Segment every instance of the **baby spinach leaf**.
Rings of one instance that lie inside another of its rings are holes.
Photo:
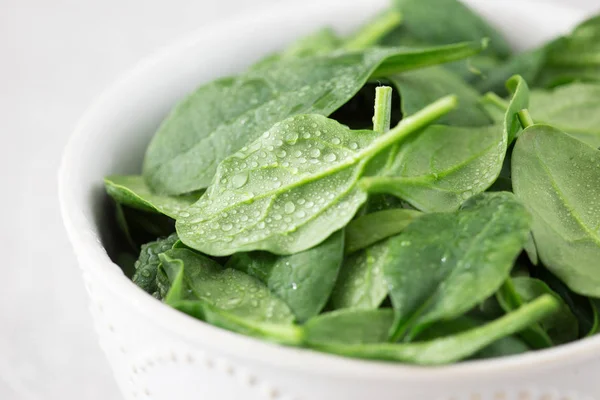
[[[442,338],[448,336],[454,335],[485,325],[486,321],[476,319],[465,316],[455,319],[447,321],[439,321],[427,328],[414,339],[418,342],[428,341]],[[525,343],[515,336],[506,336],[496,341],[469,357],[469,359],[483,359],[500,357],[524,353],[531,349]]]
[[[550,294],[560,301],[560,309],[550,316],[541,320],[539,324],[548,334],[552,339],[554,343],[559,344],[567,343],[578,338],[578,323],[577,319],[566,304],[559,295],[554,292],[547,284],[540,280],[526,277],[517,277],[512,279],[515,290],[522,301],[529,302],[545,294]]]
[[[279,256],[265,252],[239,253],[234,254],[227,263],[226,267],[237,269],[257,278],[266,284],[273,293],[285,301],[296,316],[298,321],[302,322],[318,314],[322,310],[330,296],[334,286],[343,260],[344,248],[344,235],[343,230],[336,233],[316,247],[288,256]]]
[[[512,279],[509,277],[496,294],[496,298],[499,304],[504,311],[509,312],[517,309],[524,304],[523,300],[513,283]],[[537,322],[521,332],[520,335],[532,348],[537,349],[552,347],[554,344],[552,339],[541,326]]]
[[[184,249],[172,249],[159,255],[161,266],[171,283],[171,287],[166,298],[167,303],[177,302],[181,300],[199,300],[212,306],[215,310],[219,310],[242,319],[261,323],[280,324],[289,324],[293,322],[294,317],[291,311],[284,301],[273,295],[265,285],[258,280],[240,271],[222,267],[212,260],[190,250]],[[173,286],[176,279],[181,279],[181,286]]]
[[[452,335],[427,341],[410,343],[374,343],[368,344],[312,343],[311,347],[339,355],[362,358],[401,361],[407,363],[425,365],[436,365],[452,363],[469,357],[500,339],[518,332],[548,316],[555,312],[561,306],[555,297],[548,295],[544,295],[532,302],[492,322]]]
[[[335,309],[347,308],[360,309],[375,309],[379,307],[387,296],[388,290],[383,274],[383,267],[388,251],[387,243],[383,242],[372,245],[363,250],[353,253],[344,261],[338,278],[330,300],[330,306]]]
[[[480,93],[493,92],[501,96],[505,96],[509,94],[505,82],[515,75],[521,75],[526,82],[534,82],[539,74],[545,62],[547,51],[546,45],[530,51],[524,52],[516,55],[494,67],[486,71],[482,79],[473,84]]]
[[[141,246],[141,250],[138,258],[134,265],[135,271],[132,280],[134,283],[145,291],[151,294],[157,292],[158,288],[156,281],[158,267],[160,263],[159,255],[171,249],[179,237],[175,233],[165,238],[157,239],[156,241],[150,242]]]
[[[220,162],[257,138],[274,124],[290,116],[307,113],[330,114],[352,98],[371,76],[380,76],[460,59],[476,53],[483,48],[480,44],[466,43],[423,49],[374,48],[359,52],[339,52],[303,57],[295,57],[253,68],[238,77],[224,78],[203,85],[176,106],[163,123],[148,147],[144,163],[144,176],[150,187],[158,193],[175,195],[187,193],[208,187]]]
[[[403,231],[414,219],[419,217],[422,213],[415,210],[398,208],[394,209],[384,210],[363,215],[349,222],[345,229],[346,233],[345,249],[346,255],[368,247],[373,244]]]
[[[461,2],[457,0],[429,0],[425,6],[421,0],[395,0],[395,5],[402,15],[403,23],[393,35],[400,40],[397,44],[405,44],[405,38],[433,44],[445,44],[486,38],[490,38],[489,53],[494,56],[501,59],[508,57],[511,53],[511,47],[501,34],[478,15]]]
[[[508,277],[513,264],[527,239],[530,218],[524,207],[508,192],[483,193],[470,199],[457,212],[427,214],[417,219],[400,235],[388,240],[389,249],[384,267],[384,275],[396,313],[395,325],[391,333],[392,338],[396,340],[408,333],[409,338],[413,336],[423,327],[435,321],[455,318],[466,312],[495,292]]]
[[[209,255],[218,256],[245,251],[264,250],[277,254],[290,254],[311,248],[347,224],[366,200],[366,194],[356,185],[367,162],[381,151],[417,131],[453,108],[457,102],[453,96],[442,99],[402,122],[384,136],[371,131],[352,131],[336,122],[319,115],[304,115],[293,117],[275,125],[254,142],[228,158],[221,163],[212,185],[203,197],[185,212],[189,214],[177,220],[177,230],[182,241],[187,245]]]
[[[550,91],[542,90],[536,90],[531,93],[530,105],[529,109],[535,122],[547,124],[564,131],[595,148],[600,148],[600,84],[593,84],[575,83],[568,85],[562,86]]]
[[[537,83],[544,86],[551,87],[576,81],[591,82],[600,82],[600,17],[595,16],[580,24],[570,35],[558,39],[548,45],[548,57]]]
[[[393,310],[389,309],[359,310],[353,310],[338,310],[320,315],[309,320],[304,326],[305,341],[308,345],[321,343],[332,344],[351,344],[381,343],[387,341],[387,335],[392,324],[394,316]]]
[[[107,193],[119,203],[134,208],[144,211],[164,214],[174,219],[178,218],[182,212],[200,198],[201,193],[189,194],[178,196],[159,195],[152,192],[145,182],[143,176],[122,176],[114,175],[105,178],[105,185]]]
[[[569,307],[573,314],[577,317],[580,336],[591,336],[597,333],[600,325],[600,320],[595,302],[595,299],[591,299],[577,294],[572,291],[558,278],[548,270],[542,266],[538,266],[534,271],[536,278],[541,280],[547,284],[554,292],[558,294]]]
[[[402,145],[392,166],[381,176],[363,178],[360,183],[361,187],[369,193],[389,193],[404,199],[421,211],[431,212],[456,210],[467,198],[484,191],[495,181],[501,169],[506,149],[501,126],[468,128],[445,126],[431,126]]]
[[[440,67],[432,67],[393,75],[388,78],[399,92],[402,100],[402,115],[411,115],[442,96],[453,94],[457,95],[459,99],[459,107],[440,119],[439,123],[460,126],[483,126],[488,125],[492,122],[480,104],[479,93],[468,85],[458,76],[447,69]]]
[[[577,293],[590,296],[600,296],[600,270],[597,263],[600,258],[600,212],[598,200],[600,196],[600,152],[559,130],[545,125],[535,125],[526,129],[519,138],[513,151],[512,166],[513,185],[516,196],[522,201],[533,216],[532,230],[539,258],[544,265],[565,282],[570,289]]]
[[[515,113],[528,106],[528,87],[521,77],[515,76],[507,84],[514,94],[504,113],[504,126],[494,126],[470,128],[443,126],[432,126],[403,144],[391,165],[386,166],[381,176],[362,178],[361,187],[370,193],[391,193],[403,199],[422,211],[432,212],[456,210],[462,202],[470,197],[486,190],[496,181],[502,169],[508,145],[521,127]]]

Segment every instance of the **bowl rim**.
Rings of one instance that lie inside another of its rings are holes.
[[[568,344],[524,354],[493,359],[470,361],[449,365],[433,367],[350,358],[316,351],[310,349],[284,346],[225,330],[195,319],[158,301],[134,285],[110,259],[98,238],[94,223],[86,218],[81,211],[86,205],[78,199],[77,191],[81,189],[71,184],[78,167],[78,149],[86,144],[86,133],[104,114],[111,98],[124,90],[130,81],[141,77],[146,72],[175,55],[202,42],[206,32],[217,35],[235,26],[257,24],[276,16],[296,16],[310,8],[321,7],[318,3],[299,3],[272,5],[267,16],[263,10],[246,13],[203,27],[146,57],[105,90],[90,106],[79,121],[64,150],[58,176],[60,210],[69,239],[75,251],[79,265],[124,298],[128,298],[135,310],[147,318],[158,321],[160,325],[171,333],[197,344],[210,344],[211,350],[221,353],[230,354],[258,363],[319,375],[345,377],[352,376],[373,380],[400,379],[405,376],[418,381],[443,380],[453,380],[460,378],[476,379],[483,374],[511,371],[516,374],[520,368],[531,368],[544,369],[560,363],[566,365],[591,357],[593,353],[600,350],[600,337],[585,338]],[[575,20],[582,20],[586,14],[571,7],[545,3],[540,1],[496,0],[505,4],[512,3],[519,6],[541,7],[563,15],[568,14]],[[329,4],[348,4],[339,0],[329,0],[322,2]],[[473,4],[484,4],[486,0],[467,0]]]

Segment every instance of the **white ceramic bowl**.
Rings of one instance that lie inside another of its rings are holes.
[[[387,0],[323,0],[313,4],[281,5],[262,13],[235,19],[201,31],[146,60],[104,94],[82,119],[66,150],[60,173],[60,196],[63,218],[80,265],[91,301],[91,309],[101,344],[109,360],[123,394],[127,399],[280,400],[370,399],[385,400],[477,400],[579,400],[600,397],[600,336],[557,348],[513,357],[434,368],[426,368],[350,359],[299,349],[283,347],[229,332],[193,319],[164,305],[133,285],[105,253],[111,242],[105,221],[112,217],[105,213],[102,178],[111,173],[138,173],[145,147],[160,122],[177,100],[203,82],[241,70],[262,56],[325,24],[347,31],[387,5]],[[517,49],[531,47],[572,28],[583,16],[573,10],[533,2],[480,0],[468,2],[503,31]]]

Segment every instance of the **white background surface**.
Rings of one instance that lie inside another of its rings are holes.
[[[33,399],[120,399],[107,364],[97,345],[88,314],[84,288],[61,223],[57,205],[56,174],[62,149],[78,118],[96,95],[140,58],[180,36],[209,23],[252,9],[265,8],[275,0],[0,0],[0,205],[2,212],[0,223],[0,280],[0,400]],[[568,2],[589,9],[600,9],[600,0],[572,0]],[[562,4],[568,0],[552,0]]]

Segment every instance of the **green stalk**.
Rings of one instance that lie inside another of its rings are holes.
[[[457,107],[458,103],[457,95],[448,95],[428,105],[416,113],[403,119],[398,125],[385,134],[376,139],[371,147],[363,153],[366,159],[373,157],[381,151],[395,143],[399,142],[414,133],[419,131]]]
[[[484,325],[456,334],[428,341],[408,343],[382,343],[347,345],[320,343],[311,345],[311,347],[337,354],[362,358],[387,360],[424,365],[436,365],[453,363],[468,357],[498,340],[521,331],[532,324],[540,321],[560,309],[560,302],[552,296],[545,294],[518,309]]]
[[[524,109],[517,112],[517,116],[523,128],[524,129],[535,124],[528,110]]]
[[[390,130],[391,120],[392,92],[392,88],[388,86],[381,86],[376,88],[376,92],[373,121],[373,130],[378,133],[383,134]]]
[[[385,36],[400,24],[402,20],[402,15],[396,10],[389,10],[379,15],[372,21],[363,26],[349,38],[347,40],[343,48],[350,51],[360,51],[375,45]]]

